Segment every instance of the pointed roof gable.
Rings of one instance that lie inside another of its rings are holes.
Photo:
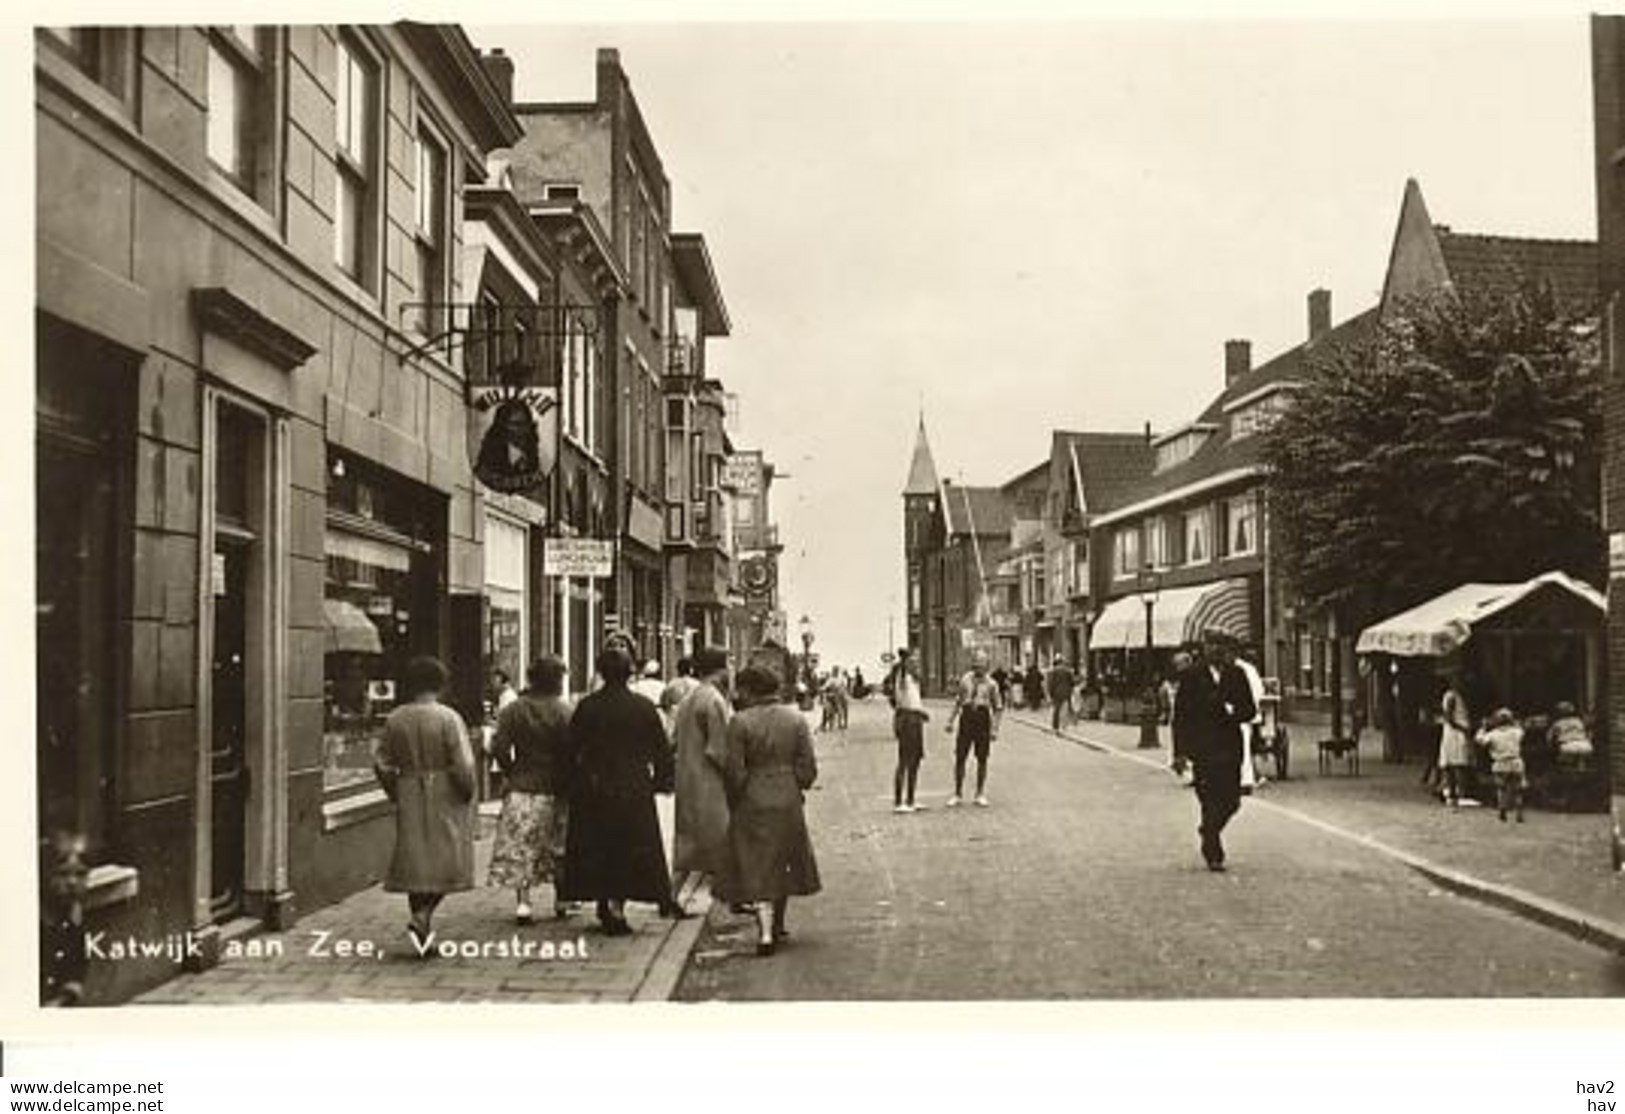
[[[1595,241],[1542,239],[1461,233],[1433,223],[1416,180],[1407,182],[1379,308],[1386,319],[1399,300],[1445,288],[1467,293],[1497,297],[1513,293],[1525,281],[1550,286],[1560,305],[1569,310],[1593,310],[1599,302],[1597,281],[1598,249]]]
[[[1379,307],[1381,316],[1386,317],[1396,302],[1447,285],[1450,276],[1437,231],[1431,220],[1418,183],[1415,179],[1407,179]]]
[[[941,486],[929,445],[922,415],[919,424],[916,442],[904,491],[904,496],[934,496],[938,494]]]

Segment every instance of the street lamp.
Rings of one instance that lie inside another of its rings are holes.
[[[802,700],[802,708],[810,708],[812,704],[812,696],[814,685],[814,679],[811,654],[814,637],[812,623],[809,617],[803,613],[798,622],[798,631],[803,648],[802,665],[802,677],[805,688]]]
[[[1142,669],[1143,687],[1141,696],[1139,749],[1159,749],[1158,725],[1159,717],[1154,681],[1153,662],[1153,613],[1160,587],[1161,576],[1154,567],[1148,563],[1141,568],[1137,578],[1137,593],[1145,609],[1146,621],[1145,658]]]

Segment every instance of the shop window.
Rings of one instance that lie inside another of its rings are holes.
[[[443,557],[443,500],[403,479],[336,450],[330,454],[324,612],[327,628],[325,667],[324,786],[330,791],[371,783],[374,752],[385,718],[401,698],[399,682],[405,664],[413,655],[437,653],[438,576]]]
[[[113,833],[116,660],[114,649],[120,633],[117,604],[121,562],[117,537],[118,501],[122,482],[119,431],[127,427],[129,398],[119,385],[134,375],[124,358],[86,335],[41,317],[36,385],[35,564],[37,666],[35,670],[38,819],[40,831],[70,830],[85,836],[93,859],[106,858]]]
[[[489,603],[485,651],[485,660],[489,669],[502,671],[519,687],[523,682],[530,640],[526,618],[528,590],[528,530],[522,523],[488,514],[485,523],[485,590]]]

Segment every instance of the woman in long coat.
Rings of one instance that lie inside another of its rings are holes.
[[[777,679],[767,671],[753,666],[741,671],[735,683],[750,706],[736,714],[728,725],[725,775],[730,801],[729,857],[718,882],[718,897],[733,903],[755,902],[760,934],[757,954],[772,954],[778,941],[789,935],[785,923],[789,897],[816,894],[822,887],[803,812],[803,793],[816,781],[817,769],[807,722],[797,709],[771,700],[778,689]]]
[[[396,842],[384,883],[386,891],[408,893],[410,914],[409,932],[420,953],[426,954],[432,943],[432,914],[445,895],[473,887],[473,823],[474,767],[466,727],[457,712],[437,699],[449,679],[445,667],[433,657],[420,657],[407,662],[402,685],[408,701],[389,714],[374,765],[381,784],[396,808]]]
[[[725,694],[728,666],[725,652],[708,646],[695,655],[693,666],[699,677],[694,688],[676,708],[673,731],[676,755],[674,865],[677,870],[717,874],[727,858],[729,813],[723,772],[727,751],[726,730],[733,711]]]
[[[595,662],[604,686],[581,699],[571,720],[568,784],[569,813],[563,881],[558,892],[559,901],[595,900],[598,918],[606,935],[625,935],[631,932],[623,911],[627,900],[652,902],[671,915],[675,910],[654,796],[657,790],[670,793],[674,774],[672,753],[656,706],[628,689],[632,660],[619,648],[603,651]]]

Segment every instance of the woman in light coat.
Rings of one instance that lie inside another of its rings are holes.
[[[1447,673],[1445,688],[1441,701],[1441,728],[1438,763],[1443,779],[1443,793],[1445,804],[1452,807],[1459,806],[1473,762],[1471,721],[1467,703],[1459,689],[1459,676]]]
[[[733,903],[755,902],[759,931],[758,955],[770,955],[789,932],[785,923],[789,897],[815,894],[822,888],[803,812],[803,793],[816,782],[817,768],[807,722],[796,708],[772,700],[779,687],[777,679],[763,668],[749,667],[737,675],[736,686],[750,706],[734,715],[727,728],[727,757],[724,769],[730,804],[729,853],[717,886],[718,897]]]
[[[410,912],[409,932],[420,954],[432,954],[432,914],[446,894],[473,888],[473,826],[474,766],[466,728],[458,713],[437,699],[449,680],[445,667],[433,657],[418,657],[407,663],[402,681],[407,701],[388,715],[375,763],[377,777],[396,809],[396,842],[384,885],[386,892],[407,892]]]

